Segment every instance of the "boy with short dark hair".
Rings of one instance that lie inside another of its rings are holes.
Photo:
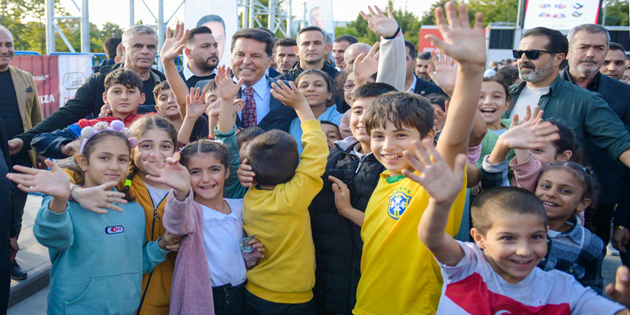
[[[244,228],[248,235],[257,234],[259,240],[265,244],[266,250],[265,257],[259,260],[257,265],[248,271],[245,299],[245,314],[293,314],[300,315],[317,314],[313,300],[312,289],[315,283],[315,257],[308,206],[322,187],[322,179],[328,153],[325,136],[321,130],[320,122],[316,120],[305,98],[291,81],[290,87],[279,81],[278,85],[272,84],[271,94],[286,105],[295,109],[302,123],[304,152],[298,157],[296,142],[287,132],[274,130],[256,137],[248,143],[246,150],[248,162],[256,174],[254,178],[257,184],[249,189],[245,195],[243,216]]]
[[[176,130],[181,131],[185,121],[180,115],[177,102],[168,81],[163,81],[156,85],[153,91],[155,102],[156,100],[155,110],[173,124]],[[209,132],[208,119],[204,116],[202,111],[200,116],[194,118],[186,117],[190,120],[187,125],[192,125],[192,130],[183,130],[186,134],[190,133],[188,137],[188,141],[180,144],[180,145],[184,145],[190,142],[200,139],[207,139]]]
[[[353,314],[432,314],[436,312],[440,296],[442,282],[438,266],[428,249],[419,240],[414,241],[420,219],[429,201],[429,196],[421,185],[403,176],[403,172],[409,173],[414,169],[402,152],[410,149],[412,141],[433,140],[435,133],[433,126],[433,109],[430,103],[421,96],[404,93],[390,93],[376,99],[365,115],[365,125],[368,133],[373,154],[387,170],[381,176],[367,207],[361,233],[364,242],[361,266],[361,277],[357,291],[357,301]],[[464,4],[459,7],[460,16],[457,20],[457,10],[453,2],[448,2],[445,6],[450,27],[446,24],[443,8],[435,9],[436,22],[445,41],[429,35],[431,41],[458,64],[456,82],[448,115],[437,150],[443,155],[449,166],[455,165],[455,156],[466,153],[478,100],[469,96],[479,94],[486,58],[481,14],[477,15],[474,28],[470,28],[467,9]],[[465,190],[462,182],[447,224],[444,230],[452,237],[458,233],[465,200]]]
[[[72,155],[77,148],[73,145],[68,145],[80,137],[82,128],[89,126],[93,126],[100,122],[110,122],[114,120],[122,120],[127,127],[142,115],[136,113],[140,104],[144,104],[146,94],[142,93],[143,87],[143,82],[136,72],[127,68],[120,68],[109,73],[105,78],[104,84],[105,90],[103,94],[103,102],[110,107],[112,116],[93,119],[82,119],[66,128],[47,133],[42,133],[34,137],[31,144],[36,153],[50,158],[59,159],[64,159]]]
[[[412,180],[422,185],[430,196],[429,203],[418,226],[418,237],[429,249],[439,264],[445,281],[437,314],[630,314],[630,280],[627,267],[621,266],[617,271],[616,283],[609,285],[606,291],[612,299],[625,305],[621,305],[598,295],[591,289],[583,287],[572,275],[556,270],[546,271],[535,267],[547,255],[547,214],[540,199],[525,189],[513,187],[501,187],[493,188],[479,195],[473,203],[471,211],[474,228],[470,232],[474,239],[474,243],[456,241],[444,231],[452,211],[451,207],[464,181],[464,169],[465,159],[463,155],[458,156],[453,171],[443,160],[430,141],[423,141],[423,148],[417,143],[405,154],[419,173],[403,172]]]

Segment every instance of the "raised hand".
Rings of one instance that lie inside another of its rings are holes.
[[[506,146],[513,149],[534,149],[543,148],[546,143],[558,140],[560,137],[558,133],[558,128],[549,122],[542,122],[543,111],[538,111],[538,106],[534,109],[534,113],[530,115],[530,110],[528,105],[526,117],[529,116],[527,120],[523,121],[519,126],[518,121],[518,115],[514,115],[510,128],[500,136],[501,142]]]
[[[375,33],[380,36],[385,37],[391,37],[395,35],[399,27],[398,23],[393,17],[393,15],[390,9],[387,9],[388,15],[389,16],[385,16],[378,7],[374,6],[374,10],[370,5],[368,8],[370,15],[368,15],[362,11],[360,11],[360,14],[368,23],[369,28]]]
[[[289,107],[296,109],[300,107],[309,106],[307,101],[305,97],[295,85],[294,82],[289,82],[289,87],[282,81],[277,81],[277,83],[272,83],[271,86],[272,86],[271,93],[273,97]]]
[[[403,175],[420,184],[427,192],[436,203],[452,203],[463,188],[465,175],[464,168],[466,164],[466,155],[460,154],[456,157],[453,171],[449,166],[435,149],[432,139],[424,139],[421,144],[417,141],[412,142],[413,151],[404,150],[403,154],[420,174],[416,174],[408,170],[402,170]]]
[[[605,291],[613,301],[615,301],[629,308],[630,308],[630,272],[626,266],[621,266],[617,268],[617,269],[615,282],[608,285],[605,289]]]
[[[41,193],[62,199],[67,200],[70,194],[70,181],[67,175],[53,162],[46,159],[45,164],[52,169],[51,171],[29,168],[17,165],[13,169],[22,173],[10,173],[6,175],[8,179],[18,184],[18,188],[27,193]]]
[[[462,66],[478,66],[485,67],[486,57],[486,44],[485,37],[483,33],[483,16],[480,12],[476,16],[474,27],[470,28],[467,6],[462,3],[459,8],[459,19],[457,15],[458,11],[454,2],[450,1],[445,4],[444,9],[440,7],[435,9],[435,20],[439,30],[444,40],[439,39],[437,36],[431,35],[426,36],[440,51],[451,57]],[[443,12],[446,11],[446,20]]]
[[[166,38],[164,42],[160,53],[160,57],[163,63],[171,62],[179,56],[182,52],[184,48],[184,44],[187,39],[189,30],[184,29],[184,23],[176,23],[175,31],[171,35],[171,29],[172,28],[168,27],[166,33]]]
[[[236,97],[238,93],[241,89],[243,82],[243,78],[239,79],[237,83],[234,82],[230,74],[230,67],[223,66],[217,67],[217,74],[215,78],[215,83],[216,83],[219,96],[221,99],[226,100],[233,101]]]
[[[210,104],[204,104],[205,92],[202,93],[200,88],[194,89],[196,88],[190,88],[190,94],[186,96],[186,119],[193,119],[195,120],[201,116],[208,108]]]
[[[371,76],[378,71],[378,60],[380,52],[376,52],[380,42],[376,42],[367,54],[363,53],[358,56],[357,57],[354,64],[353,69],[355,84],[354,90],[363,85],[367,83],[367,79]]]
[[[117,182],[110,182],[98,186],[87,188],[75,188],[71,193],[72,198],[78,202],[84,209],[99,214],[103,214],[108,213],[108,209],[120,212],[124,212],[122,208],[113,203],[126,204],[127,200],[123,199],[126,195],[121,192],[113,191],[112,188],[116,186]]]
[[[447,95],[452,95],[455,85],[457,74],[457,69],[458,67],[456,63],[453,63],[453,59],[449,57],[442,53],[439,57],[439,61],[437,54],[431,51],[432,63],[429,67],[428,73],[433,82],[439,86]]]
[[[147,179],[173,187],[175,196],[178,200],[183,201],[188,196],[190,189],[190,176],[188,171],[184,166],[179,163],[180,156],[179,152],[175,152],[173,156],[166,158],[166,162],[162,162],[153,152],[151,155],[152,160],[155,161],[155,165],[146,161],[144,163],[145,167],[151,172],[158,175],[147,175]]]

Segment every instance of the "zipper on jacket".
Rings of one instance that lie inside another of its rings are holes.
[[[359,174],[358,173],[362,166],[364,162],[367,157],[367,155],[363,155],[365,156],[361,157],[357,168],[355,172],[355,174]]]

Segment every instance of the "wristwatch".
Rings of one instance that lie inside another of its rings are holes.
[[[613,230],[622,230],[626,229],[626,227],[621,225],[617,225],[613,227]]]

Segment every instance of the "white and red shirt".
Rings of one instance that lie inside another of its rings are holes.
[[[517,284],[510,284],[497,274],[487,260],[484,253],[479,249],[475,243],[458,242],[466,254],[456,266],[448,266],[440,264],[444,282],[437,314],[512,315],[530,315],[595,314],[603,314],[610,315],[626,308],[625,307],[596,294],[592,289],[583,287],[573,276],[556,270],[546,272],[536,267],[531,274]]]

